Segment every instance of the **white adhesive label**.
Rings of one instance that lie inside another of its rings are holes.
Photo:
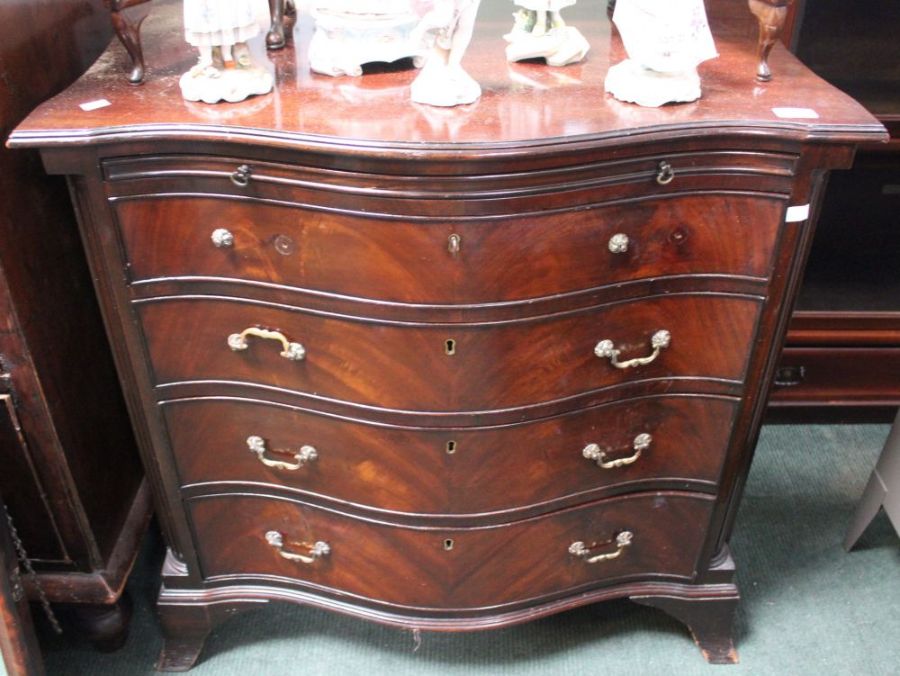
[[[806,221],[808,219],[810,211],[810,204],[802,205],[789,207],[786,212],[785,221],[789,223]]]
[[[810,108],[794,107],[776,107],[771,110],[778,118],[793,119],[818,119],[819,117],[818,113],[814,110]]]
[[[88,112],[109,106],[112,104],[106,99],[100,99],[80,104],[79,106],[83,111]]]

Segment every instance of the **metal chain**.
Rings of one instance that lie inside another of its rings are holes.
[[[39,581],[38,577],[28,556],[14,523],[11,514],[4,503],[3,508],[9,528],[10,534],[16,550],[19,561],[25,570],[34,587],[37,592],[41,606],[53,630],[57,634],[62,634],[63,630],[47,598],[46,594]]]

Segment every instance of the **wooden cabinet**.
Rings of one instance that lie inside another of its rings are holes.
[[[22,576],[12,537],[8,525],[8,517],[1,499],[0,501],[0,673],[13,676],[43,676],[44,671],[39,648],[32,623],[27,596],[22,583]],[[0,434],[6,432],[6,421],[0,418]]]
[[[118,49],[14,132],[12,145],[41,148],[47,169],[69,177],[97,287],[169,546],[158,605],[166,637],[161,668],[189,669],[215,621],[276,599],[314,605],[408,628],[466,630],[509,625],[595,601],[624,596],[663,609],[687,623],[710,661],[734,661],[730,619],[738,599],[727,541],[811,236],[818,197],[829,169],[849,166],[857,143],[883,139],[884,128],[848,97],[823,83],[782,50],[773,57],[774,82],[756,84],[755,39],[744,18],[719,17],[715,28],[722,57],[703,67],[705,96],[699,103],[646,110],[603,97],[603,77],[624,54],[605,17],[580,7],[571,16],[595,46],[587,62],[564,70],[504,62],[501,38],[508,12],[485,5],[467,64],[486,92],[478,104],[448,111],[413,105],[405,96],[414,72],[389,68],[354,81],[309,75],[290,51],[272,56],[279,83],[273,95],[223,107],[182,102],[175,83],[194,58],[178,38],[179,5],[169,3],[150,16],[144,30],[152,72],[138,95],[116,76],[124,55]],[[783,119],[772,109],[802,107],[819,101],[819,119]],[[111,106],[87,113],[76,106],[102,94]]]
[[[0,489],[50,602],[78,604],[93,639],[110,643],[124,638],[125,613],[117,606],[150,514],[149,491],[141,486],[143,474],[103,328],[65,182],[44,172],[37,152],[0,149],[0,435]],[[109,16],[99,1],[4,1],[0,2],[0,136],[4,137],[34,106],[66,87],[92,63],[110,38]],[[37,592],[27,580],[29,596],[37,599]]]
[[[792,46],[800,59],[819,75],[858,99],[891,131],[891,143],[862,145],[852,168],[833,172],[824,196],[820,218],[773,395],[773,403],[784,405],[900,405],[900,164],[900,76],[897,71],[900,53],[896,32],[900,22],[900,5],[892,0],[875,0],[865,3],[847,3],[836,0],[797,2]]]

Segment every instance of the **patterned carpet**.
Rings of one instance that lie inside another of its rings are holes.
[[[198,676],[297,675],[309,676],[462,674],[583,676],[590,674],[658,674],[850,675],[882,676],[900,672],[900,541],[882,512],[850,555],[840,545],[850,517],[887,434],[887,425],[773,425],[764,427],[732,542],[743,599],[737,618],[739,666],[706,666],[684,627],[660,612],[623,601],[585,608],[510,629],[468,634],[413,634],[302,607],[276,606],[231,620],[213,633],[194,673]],[[110,676],[150,674],[161,640],[151,608],[158,572],[158,540],[152,538],[129,588],[136,604],[131,635],[124,649],[114,654],[99,654],[73,636],[46,639],[46,664],[49,675]]]

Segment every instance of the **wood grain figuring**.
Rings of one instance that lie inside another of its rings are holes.
[[[615,101],[602,91],[607,69],[625,53],[604,15],[582,2],[568,16],[593,45],[586,61],[563,69],[504,61],[501,35],[509,29],[509,7],[486,2],[465,67],[485,88],[478,103],[445,111],[407,103],[414,70],[379,68],[359,79],[311,75],[302,50],[271,55],[277,81],[274,93],[232,105],[186,104],[175,82],[195,58],[180,39],[178,2],[159,2],[145,25],[148,75],[139,95],[118,78],[116,46],[77,85],[39,109],[11,136],[11,145],[40,147],[48,171],[68,175],[115,352],[170,548],[158,603],[166,638],[160,669],[189,669],[214,625],[237,611],[282,599],[410,628],[456,630],[505,626],[603,599],[629,597],[665,610],[689,625],[709,660],[734,659],[730,622],[739,596],[727,545],[829,169],[849,166],[857,143],[885,139],[884,128],[853,101],[817,78],[778,45],[771,54],[774,82],[756,85],[755,29],[748,11],[708,2],[720,57],[701,65],[704,96],[696,103],[647,109]],[[625,360],[649,356],[651,335],[670,330],[672,343],[650,363],[621,371],[593,354],[597,342],[609,338]],[[266,468],[246,445],[250,434],[264,437],[269,459],[292,458],[285,450],[312,444],[318,457],[295,471]],[[606,471],[582,456],[589,442],[623,459],[641,431],[654,437],[635,463]],[[305,360],[287,361],[278,341],[251,336],[247,350],[232,352],[226,339],[250,327],[304,344]],[[271,528],[283,533],[285,554],[322,539],[331,552],[308,565],[285,559],[264,537]],[[611,539],[626,528],[635,536],[618,557],[590,564],[568,551],[577,540],[599,554],[616,551]],[[785,208],[809,204],[811,220],[784,223]],[[773,109],[812,107],[817,117],[781,117]],[[232,246],[216,247],[210,236],[217,227],[231,230]],[[85,113],[77,103],[102,97],[112,105]],[[628,251],[610,252],[610,237],[627,234]],[[657,179],[662,161],[675,169],[671,184]],[[301,16],[297,44],[309,33]]]
[[[164,412],[181,481],[200,490],[225,490],[216,484],[230,482],[238,492],[262,484],[264,490],[282,488],[302,492],[305,497],[415,515],[469,515],[523,510],[536,505],[543,511],[585,496],[662,483],[709,490],[717,480],[736,402],[727,398],[664,396],[617,403],[552,418],[493,428],[422,429],[389,427],[333,420],[316,414],[258,402],[206,399],[166,402]],[[268,468],[246,446],[249,435],[263,436],[270,450],[266,458],[288,462],[302,445],[312,445],[318,452],[317,460],[296,471]],[[608,461],[634,456],[634,438],[640,434],[652,434],[653,442],[632,465],[606,470],[581,455],[584,447],[594,442],[608,453]]]
[[[688,579],[692,576],[702,537],[692,525],[707,519],[712,503],[711,498],[674,493],[656,493],[619,498],[516,523],[481,529],[415,529],[353,519],[294,502],[256,497],[206,497],[189,501],[204,574],[209,580],[255,578],[271,582],[293,582],[326,592],[351,594],[359,599],[424,610],[474,610],[530,601],[552,594],[573,593],[606,583],[663,572],[662,579]],[[310,565],[283,559],[264,539],[266,531],[283,531],[285,543],[327,541],[332,553]],[[598,545],[598,552],[615,551],[616,545],[600,546],[624,529],[634,532],[634,543],[615,560],[591,564],[569,554],[568,547],[575,540]],[[452,550],[445,549],[446,540],[453,540]]]
[[[692,196],[630,203],[620,206],[484,222],[439,222],[416,224],[208,198],[181,198],[117,202],[116,210],[133,280],[173,277],[212,277],[263,282],[382,300],[412,303],[467,303],[517,300],[577,291],[610,283],[670,275],[711,274],[764,278],[769,275],[783,202],[759,197]],[[226,228],[235,237],[233,246],[217,248],[210,238],[216,228]],[[612,253],[607,244],[619,233],[629,236],[628,252]],[[459,252],[450,252],[449,237],[459,236]]]
[[[563,317],[495,325],[397,326],[331,319],[248,304],[211,300],[170,299],[138,306],[157,383],[209,380],[256,383],[387,408],[421,411],[489,410],[560,399],[591,390],[640,379],[667,378],[714,378],[741,381],[760,308],[755,300],[729,297],[684,295],[619,304]],[[599,340],[611,339],[626,359],[649,356],[651,336],[662,328],[672,332],[672,344],[650,365],[621,371],[593,354]],[[280,356],[280,342],[251,338],[247,351],[233,352],[226,343],[229,335],[257,325],[276,330],[306,346],[306,359],[292,362]],[[454,355],[446,355],[447,340],[454,341]]]

